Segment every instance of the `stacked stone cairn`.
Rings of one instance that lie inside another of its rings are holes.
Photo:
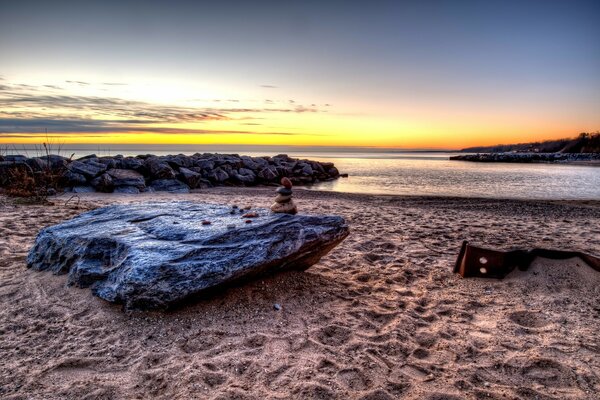
[[[297,214],[297,208],[292,198],[292,184],[291,180],[286,177],[281,179],[281,186],[276,189],[277,195],[275,199],[275,203],[270,207],[271,211],[275,213]]]

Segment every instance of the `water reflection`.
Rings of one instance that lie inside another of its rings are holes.
[[[392,154],[374,158],[372,153],[364,157],[359,154],[348,157],[324,157],[316,153],[308,158],[334,162],[340,171],[350,174],[349,178],[344,178],[331,182],[325,182],[312,185],[311,189],[358,193],[385,194],[434,195],[473,197],[557,199],[600,199],[600,168],[596,167],[569,165],[484,163],[473,163],[448,160],[449,154],[438,153],[426,154],[420,153],[415,155],[405,154]]]

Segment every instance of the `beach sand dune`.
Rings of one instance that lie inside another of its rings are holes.
[[[271,189],[220,188],[187,195],[152,195],[124,196],[96,194],[83,196],[78,208],[64,204],[66,197],[54,199],[55,206],[24,206],[0,197],[0,398],[86,399],[109,398],[230,399],[498,399],[596,399],[600,390],[600,275],[577,259],[562,261],[537,259],[528,272],[514,272],[504,281],[460,278],[451,271],[462,240],[500,249],[515,247],[551,247],[583,250],[600,255],[600,202],[555,202],[376,196],[294,191],[300,213],[342,214],[351,226],[351,235],[337,248],[305,273],[291,272],[261,279],[167,313],[123,312],[121,308],[94,297],[88,289],[65,287],[66,277],[26,270],[25,257],[39,230],[93,208],[111,203],[174,199],[269,207],[274,196]]]

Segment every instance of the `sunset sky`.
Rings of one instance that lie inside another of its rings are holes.
[[[68,143],[182,143],[363,146],[450,149],[478,145],[518,142],[574,136],[579,132],[600,130],[600,1],[266,1],[262,2],[146,1],[0,1],[0,143],[41,143],[47,136]]]

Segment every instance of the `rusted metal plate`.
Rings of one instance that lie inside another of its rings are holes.
[[[594,256],[583,252],[536,248],[529,250],[518,249],[509,251],[500,251],[478,247],[469,244],[468,241],[463,241],[454,269],[454,272],[459,274],[464,277],[474,277],[502,279],[516,268],[526,271],[536,257],[541,257],[553,259],[565,259],[578,257],[594,269],[600,272],[600,257]]]

